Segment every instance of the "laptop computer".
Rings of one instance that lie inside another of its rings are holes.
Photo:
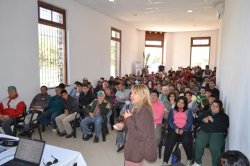
[[[45,145],[45,141],[36,140],[32,140],[27,138],[20,138],[19,141],[15,154],[14,159],[11,160],[2,165],[5,166],[39,166],[41,161],[41,160]]]

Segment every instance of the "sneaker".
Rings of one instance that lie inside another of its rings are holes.
[[[117,152],[119,152],[124,149],[124,145],[120,146],[118,146]]]
[[[58,136],[59,135],[61,137],[65,136],[66,134],[66,132],[59,132]]]
[[[69,134],[68,135],[67,133],[66,138],[71,138],[73,135],[73,133]]]
[[[187,165],[185,166],[192,166],[192,160],[187,160]]]
[[[100,142],[99,141],[99,137],[96,137],[96,135],[93,142],[96,143]]]
[[[86,137],[85,136],[83,140],[85,141],[89,141],[88,140],[93,137],[93,135],[92,134],[88,134]]]
[[[162,166],[167,166],[167,163],[165,162],[163,162]]]
[[[200,166],[202,165],[195,162],[194,163],[192,166]]]
[[[53,132],[57,132],[57,129],[53,128],[52,131]]]

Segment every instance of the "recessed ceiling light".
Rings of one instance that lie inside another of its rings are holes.
[[[109,2],[114,2],[116,0],[109,0]]]
[[[194,11],[191,10],[187,10],[188,13],[192,13]]]

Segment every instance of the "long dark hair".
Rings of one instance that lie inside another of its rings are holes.
[[[184,106],[183,111],[186,111],[188,108],[188,102],[186,97],[184,96],[180,96],[177,100],[176,102],[175,109],[176,110],[178,111],[179,109],[177,105],[178,105],[179,100],[183,100],[184,102]]]

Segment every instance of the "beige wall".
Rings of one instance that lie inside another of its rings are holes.
[[[218,30],[214,30],[212,31],[207,31],[187,32],[166,33],[167,46],[166,47],[167,52],[166,63],[166,69],[170,69],[171,68],[176,69],[180,66],[185,67],[190,66],[190,54],[191,46],[190,48],[191,42],[191,37],[204,37],[211,36],[210,58],[209,64],[211,69],[216,66],[217,53],[218,47],[217,49],[218,41]]]

